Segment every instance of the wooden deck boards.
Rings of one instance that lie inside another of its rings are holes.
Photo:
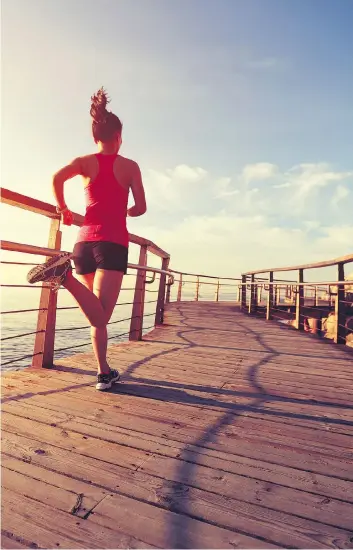
[[[166,325],[153,331],[143,342],[111,346],[109,353],[110,364],[123,372],[122,381],[109,393],[99,393],[94,389],[95,365],[91,352],[59,360],[53,370],[12,372],[3,376],[2,429],[2,548],[353,548],[353,407],[352,403],[353,355],[338,347],[279,325],[243,315],[232,304],[201,303],[170,304],[166,317]]]

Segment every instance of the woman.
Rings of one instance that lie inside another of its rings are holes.
[[[120,377],[119,372],[110,368],[107,361],[107,326],[117,302],[122,283],[123,277],[127,270],[129,237],[126,224],[126,216],[142,216],[146,211],[146,204],[140,169],[136,163],[118,154],[122,141],[122,124],[118,117],[106,109],[108,98],[102,87],[91,99],[92,133],[99,152],[76,159],[55,174],[53,180],[53,190],[57,205],[57,212],[62,215],[62,220],[65,225],[72,225],[73,216],[64,200],[64,182],[80,174],[83,178],[86,201],[86,212],[83,225],[80,229],[72,255],[66,253],[55,256],[42,265],[33,268],[26,277],[31,284],[40,281],[52,282],[57,289],[62,285],[72,294],[91,325],[91,336],[94,353],[98,364],[98,372],[96,390],[108,390]],[[128,197],[131,188],[136,205],[128,209]],[[71,256],[74,262],[77,278],[73,277],[70,260]]]

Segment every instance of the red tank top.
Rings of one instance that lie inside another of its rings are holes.
[[[110,155],[96,154],[99,166],[98,176],[88,184],[85,189],[86,209],[83,226],[80,228],[76,242],[91,241],[106,241],[113,242],[128,247],[129,241],[129,236],[126,223],[128,200],[128,196],[129,192],[121,186],[115,177],[113,168],[117,155]]]

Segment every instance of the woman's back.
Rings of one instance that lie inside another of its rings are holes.
[[[113,154],[97,153],[99,154],[91,154],[80,158],[81,167],[81,171],[84,181],[85,188],[90,182],[95,181],[98,176],[104,162],[108,166],[109,159],[112,160],[112,168],[115,179],[119,182],[120,186],[129,191],[131,187],[136,171],[137,164],[133,161],[115,153]]]
[[[77,242],[88,241],[108,241],[123,245],[128,247],[128,234],[126,222],[129,190],[132,185],[134,177],[134,162],[116,154],[99,153],[81,158],[82,174],[84,181],[86,205],[86,211],[84,223],[79,233]]]

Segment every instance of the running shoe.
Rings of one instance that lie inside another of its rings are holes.
[[[31,269],[27,275],[27,281],[31,284],[39,282],[46,282],[51,284],[54,290],[58,290],[68,274],[72,269],[70,259],[72,254],[68,253],[62,253],[52,257],[43,264],[37,266]]]
[[[117,383],[120,378],[120,373],[116,370],[109,370],[111,371],[107,374],[98,374],[97,376],[97,380],[96,389],[100,391],[104,391],[109,389],[111,388],[113,383]]]

